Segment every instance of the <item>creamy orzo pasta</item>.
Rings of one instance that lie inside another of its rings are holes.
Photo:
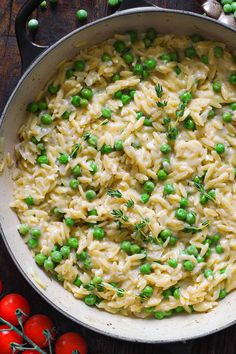
[[[235,181],[236,153],[236,60],[223,44],[205,40],[196,34],[191,37],[177,37],[173,35],[156,35],[155,30],[151,29],[144,34],[138,34],[134,31],[124,35],[119,35],[89,49],[82,49],[74,60],[62,63],[53,79],[36,100],[28,106],[27,119],[19,131],[20,143],[16,146],[17,168],[15,175],[14,199],[11,206],[20,218],[19,231],[34,255],[36,263],[56,278],[69,291],[88,305],[94,305],[109,312],[161,319],[182,312],[206,312],[236,287],[236,185]]]

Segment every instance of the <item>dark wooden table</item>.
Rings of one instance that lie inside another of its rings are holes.
[[[0,240],[0,277],[4,282],[4,293],[13,292],[17,292],[26,295],[30,302],[32,307],[32,312],[49,314],[53,319],[60,333],[67,331],[75,330],[84,335],[89,344],[90,354],[168,354],[168,347],[164,346],[156,345],[137,344],[120,341],[103,336],[77,325],[63,316],[46,303],[28,284],[16,267],[10,257],[1,239]],[[49,44],[54,42],[78,26],[75,16],[76,10],[80,7],[87,9],[89,14],[88,21],[92,21],[96,19],[104,16],[112,12],[107,5],[107,0],[58,0],[58,6],[53,9],[48,9],[45,11],[39,10],[35,15],[40,21],[40,28],[36,35],[36,42],[42,44]],[[20,59],[17,47],[14,31],[14,25],[15,17],[24,0],[1,0],[0,5],[0,111],[2,111],[5,103],[16,84],[20,76]],[[191,354],[236,354],[236,325],[216,334],[200,339],[194,341],[192,347]],[[197,0],[152,0],[152,3],[165,7],[188,10],[201,13],[201,9],[197,4]],[[187,353],[183,347],[182,354]]]

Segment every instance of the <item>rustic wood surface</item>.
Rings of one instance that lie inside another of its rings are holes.
[[[40,312],[51,315],[60,333],[67,331],[75,330],[84,335],[89,345],[90,354],[169,354],[168,346],[138,344],[125,342],[106,337],[86,329],[74,323],[63,316],[46,303],[29,285],[17,269],[10,257],[1,239],[0,240],[0,277],[4,282],[4,293],[13,292],[18,292],[27,296],[32,306],[32,310],[35,314]],[[75,11],[80,7],[85,8],[89,12],[88,22],[102,17],[112,12],[107,5],[107,0],[58,0],[58,6],[53,9],[49,8],[45,11],[39,10],[35,15],[40,21],[40,28],[36,35],[35,42],[42,44],[51,44],[78,26],[78,23],[75,18]],[[1,112],[10,94],[14,88],[20,76],[20,59],[16,43],[14,28],[15,17],[24,0],[1,0],[0,5],[0,110]],[[192,342],[191,354],[236,354],[236,325],[218,333]],[[149,0],[151,2],[164,7],[193,11],[201,13],[201,9],[195,0]],[[186,354],[187,350],[184,346],[178,353]],[[160,321],[157,325],[161,325]]]

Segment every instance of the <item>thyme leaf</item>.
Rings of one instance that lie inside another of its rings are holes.
[[[156,103],[159,108],[163,108],[167,106],[167,101],[162,101],[164,102],[158,102]]]
[[[131,199],[129,199],[125,205],[128,207],[126,208],[132,208],[134,205],[134,201]]]
[[[210,225],[210,223],[207,219],[206,221],[202,223],[202,225],[198,227],[196,226],[189,226],[189,225],[184,228],[183,231],[183,232],[188,233],[196,233],[202,231],[202,230]]]
[[[70,157],[74,159],[75,158],[76,158],[78,151],[81,151],[81,144],[77,143],[78,144],[73,145],[72,150],[70,156]]]
[[[121,192],[119,190],[109,189],[107,192],[107,193],[110,197],[117,198],[122,198],[123,196]]]
[[[158,83],[159,84],[155,86],[155,89],[157,97],[160,98],[163,96],[163,87]]]

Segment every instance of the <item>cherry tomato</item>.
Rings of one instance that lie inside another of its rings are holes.
[[[21,336],[12,330],[9,330],[9,327],[5,325],[1,325],[0,328],[0,342],[1,354],[12,354],[13,352],[10,346],[10,345],[12,342],[20,344],[23,344],[23,340]],[[18,351],[15,351],[15,353],[18,353]]]
[[[31,316],[25,323],[24,326],[25,335],[41,348],[44,348],[48,346],[48,343],[46,338],[43,332],[46,330],[49,330],[51,334],[53,341],[55,338],[55,329],[53,323],[49,317],[45,315],[39,314]]]
[[[0,317],[1,317],[7,321],[14,325],[18,325],[18,321],[17,317],[15,313],[17,309],[21,309],[27,316],[23,316],[23,322],[25,321],[27,317],[30,313],[30,307],[28,302],[22,295],[18,294],[8,294],[1,299],[0,304]]]
[[[68,332],[59,337],[56,343],[55,348],[55,354],[72,354],[73,351],[78,350],[80,354],[87,354],[88,350],[87,344],[84,338],[80,335],[76,333],[72,332]]]
[[[26,350],[21,354],[40,354],[40,352],[36,350]]]

